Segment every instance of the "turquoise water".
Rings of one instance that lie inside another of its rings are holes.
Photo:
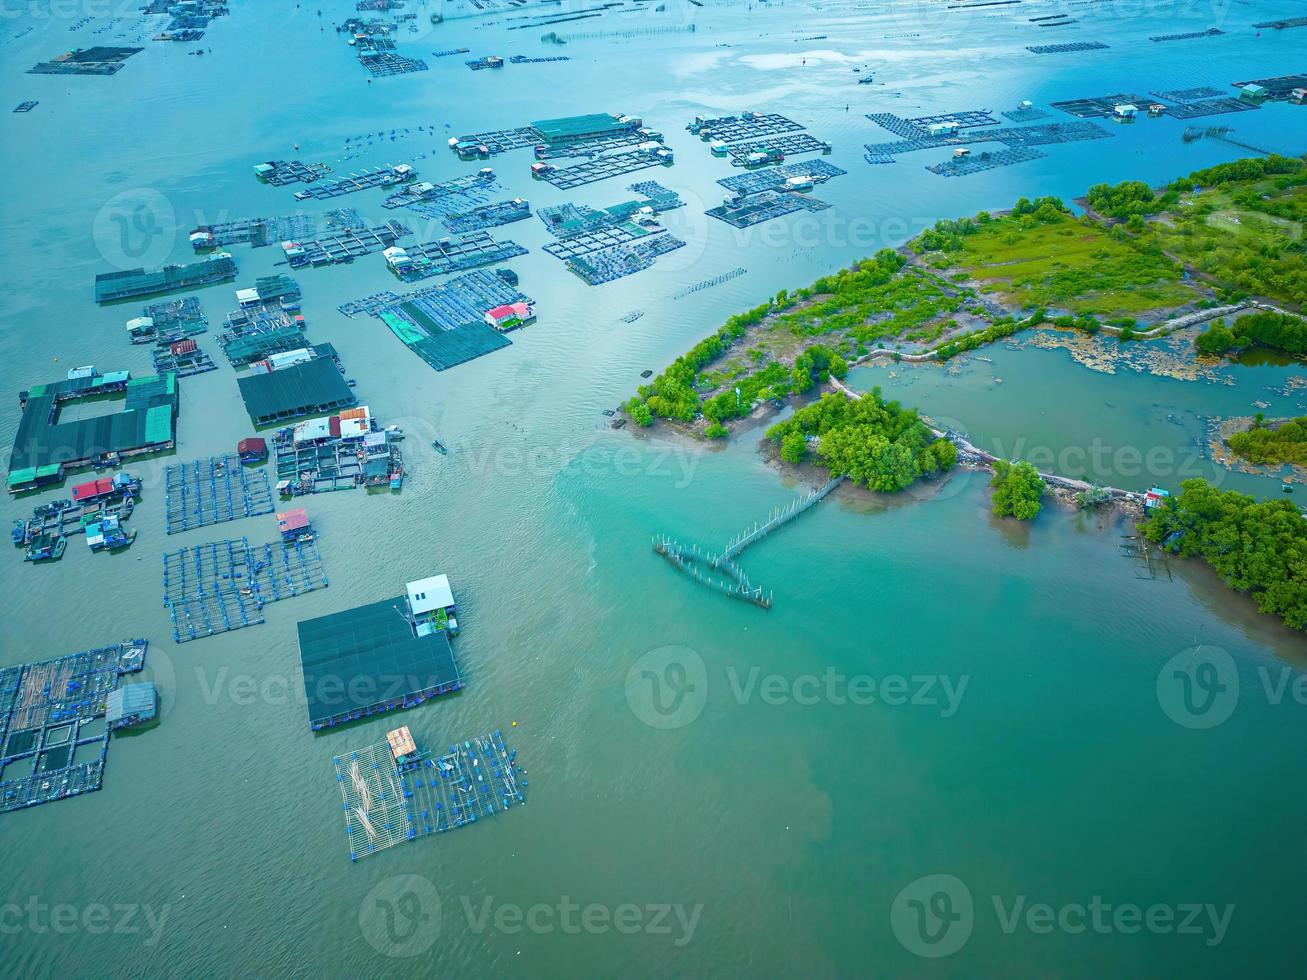
[[[992,520],[983,477],[963,473],[888,501],[842,489],[795,525],[745,553],[749,576],[776,593],[768,613],[694,586],[649,550],[659,531],[714,547],[821,476],[779,474],[756,453],[757,429],[721,450],[608,429],[601,412],[729,315],[945,217],[1130,176],[1157,182],[1239,152],[1217,142],[1180,143],[1181,122],[1144,119],[1109,140],[1051,148],[1046,159],[953,181],[925,173],[922,153],[885,168],[863,164],[860,144],[886,138],[862,113],[922,114],[1119,91],[1191,87],[1302,70],[1293,32],[1252,33],[1247,23],[1297,13],[1295,4],[1069,7],[1079,25],[1042,31],[1025,22],[1054,4],[946,15],[916,3],[668,6],[558,25],[560,33],[695,22],[696,32],[546,46],[501,18],[456,19],[400,44],[400,53],[569,54],[574,61],[471,73],[456,58],[430,59],[429,73],[369,83],[331,27],[354,9],[339,0],[320,7],[240,4],[206,36],[203,59],[153,43],[112,79],[23,75],[21,71],[74,45],[127,43],[58,18],[5,20],[0,58],[13,100],[40,99],[32,114],[0,114],[7,175],[0,183],[0,374],[8,391],[56,378],[76,363],[146,372],[149,354],[122,337],[135,306],[93,307],[90,281],[126,254],[185,261],[187,230],[208,219],[292,213],[291,192],[258,185],[249,167],[269,157],[324,160],[342,168],[412,161],[432,180],[468,172],[443,147],[449,135],[582,111],[633,111],[667,135],[677,165],[648,173],[690,200],[672,224],[689,245],[628,280],[589,289],[538,249],[547,239],[535,219],[502,229],[533,252],[513,264],[541,316],[509,349],[437,375],[372,320],[341,318],[337,304],[392,285],[379,260],[300,274],[310,339],[335,343],[364,403],[409,432],[403,493],[312,498],[331,588],[269,608],[267,625],[179,647],[169,642],[158,577],[162,551],[234,535],[271,539],[270,517],[165,537],[159,461],[131,467],[147,479],[135,546],[120,557],[90,556],[77,541],[54,567],[4,562],[4,664],[57,655],[130,635],[148,635],[163,723],[114,746],[101,793],[4,817],[2,951],[15,974],[770,975],[1035,974],[1290,973],[1301,902],[1291,870],[1306,857],[1297,829],[1307,795],[1294,778],[1304,708],[1263,683],[1298,676],[1305,645],[1197,566],[1146,579],[1117,549],[1125,526],[1048,509],[1029,527]],[[953,376],[868,369],[855,375],[983,438],[1038,446],[1191,447],[1206,415],[1241,414],[1286,368],[1234,368],[1234,387],[1092,373],[1060,351],[997,349]],[[403,582],[438,571],[450,574],[460,602],[462,695],[316,738],[294,693],[300,679],[294,622],[395,594]],[[330,758],[403,722],[432,747],[501,727],[531,775],[530,805],[481,825],[349,863]],[[816,192],[834,206],[816,218],[790,217],[743,234],[701,217],[729,169],[682,129],[691,118],[749,108],[785,112],[836,145],[829,159],[850,172]],[[992,903],[1090,903],[1096,894],[1109,904],[1235,906],[1218,943],[1213,934],[1004,930]],[[897,937],[896,896],[930,873],[964,881],[975,908],[969,940],[949,958],[922,959]],[[1230,654],[1241,693],[1229,720],[1209,730],[1183,727],[1164,667],[1196,641]],[[229,367],[182,382],[181,459],[225,451],[249,431]],[[540,206],[569,200],[604,206],[625,197],[621,178],[565,194],[529,180],[521,152],[492,160],[506,188]],[[1276,105],[1227,119],[1248,142],[1299,151],[1301,108]],[[434,124],[435,130],[342,160],[345,136]],[[276,249],[235,248],[243,285],[275,270]],[[1023,46],[1103,39],[1107,52],[1036,57]],[[1153,45],[1146,37],[1216,24],[1225,37]],[[676,291],[739,265],[749,274],[676,301]],[[211,322],[233,307],[229,284],[201,291]],[[57,931],[31,904],[72,906],[77,922]],[[826,687],[830,674],[875,689],[870,704]],[[88,915],[101,906],[137,909],[106,932]],[[119,231],[139,203],[163,234]],[[17,411],[0,412],[0,445],[12,441]],[[600,908],[573,930],[567,903]],[[873,67],[876,85],[855,85],[851,66]],[[375,195],[342,201],[376,216]],[[436,435],[453,449],[445,458],[425,448]],[[4,519],[32,505],[7,500]]]

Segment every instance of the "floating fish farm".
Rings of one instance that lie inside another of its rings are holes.
[[[123,676],[141,671],[149,644],[143,639],[130,639],[108,646],[44,661],[0,668],[0,814],[99,790],[102,785],[108,748],[114,728],[134,720],[117,713],[109,719],[109,703]]]
[[[659,256],[684,246],[685,242],[668,234],[654,234],[642,239],[573,257],[567,260],[567,267],[590,285],[596,285],[616,280],[651,267]]]
[[[620,144],[612,141],[642,141],[652,139],[657,135],[643,128],[640,118],[606,113],[584,115],[534,121],[526,126],[509,129],[486,131],[459,137],[450,142],[451,149],[462,159],[483,157],[521,148],[543,146],[548,150],[556,151],[566,147],[588,150],[610,149]]]
[[[274,508],[272,494],[266,473],[261,469],[245,467],[236,453],[169,465],[165,469],[165,527],[169,534],[272,512]]]
[[[812,152],[830,153],[831,145],[806,133],[784,135],[763,140],[728,146],[727,151],[737,165],[744,165],[750,154],[761,153],[772,155],[778,154],[789,156]]]
[[[26,71],[30,74],[105,76],[116,74],[123,67],[126,60],[145,49],[137,47],[97,47],[77,49],[36,65]]]
[[[190,338],[175,341],[169,345],[156,348],[152,353],[153,367],[158,372],[171,372],[179,378],[184,378],[216,370],[217,365],[209,355],[199,347],[196,341]]]
[[[71,370],[68,379],[19,392],[22,411],[10,458],[8,484],[11,494],[61,480],[66,470],[80,467],[109,456],[124,458],[174,447],[177,401],[176,376],[169,374],[133,378],[125,371],[97,374],[92,366]],[[60,410],[71,402],[125,392],[120,412],[90,418],[59,420]]]
[[[964,176],[1045,157],[1041,151],[1026,147],[1017,147],[1008,149],[981,152],[963,157],[954,157],[937,164],[927,166],[925,169],[940,176]]]
[[[1072,123],[1054,123],[992,129],[977,129],[946,135],[930,136],[884,143],[865,145],[868,163],[894,163],[894,154],[947,147],[957,147],[986,142],[1000,142],[1010,147],[1044,145],[1110,137],[1110,133],[1094,123],[1085,121]]]
[[[1264,90],[1268,99],[1275,100],[1287,100],[1292,98],[1295,90],[1307,88],[1307,74],[1294,74],[1269,78],[1256,79],[1232,83],[1236,88],[1244,89],[1250,86],[1257,86]]]
[[[294,183],[312,184],[333,170],[326,163],[306,164],[297,160],[287,161],[276,160],[262,162],[254,167],[257,178],[271,186],[284,186]]]
[[[1221,114],[1257,110],[1259,105],[1242,99],[1228,97],[1166,106],[1165,114],[1180,119],[1189,119]]]
[[[401,56],[388,51],[359,51],[359,63],[374,77],[386,77],[428,70],[427,64],[422,60]]]
[[[468,195],[474,192],[487,190],[496,184],[495,174],[489,168],[483,168],[480,172],[436,183],[426,182],[417,182],[410,184],[403,190],[386,198],[382,203],[383,208],[393,209],[437,201],[447,197]]]
[[[443,609],[434,620],[416,612],[409,593],[298,623],[298,636],[310,728],[317,731],[376,714],[412,706],[462,688],[449,637],[457,628]],[[442,577],[449,609],[454,608],[446,577]]]
[[[467,211],[444,215],[443,222],[450,231],[457,233],[471,232],[524,220],[531,216],[531,205],[520,197],[511,200],[479,206]]]
[[[738,194],[748,195],[763,191],[784,189],[792,178],[806,179],[814,183],[823,183],[835,177],[844,175],[848,172],[819,159],[810,162],[786,164],[719,179],[718,184]]]
[[[126,486],[85,501],[60,500],[35,507],[32,517],[23,522],[21,527],[15,526],[12,542],[16,545],[27,545],[45,539],[65,538],[86,532],[89,526],[107,519],[121,524],[130,518],[134,509],[134,493],[140,490],[139,481],[132,481]]]
[[[255,247],[264,247],[288,240],[312,237],[317,231],[317,222],[314,216],[301,214],[283,217],[242,219],[199,226],[190,233],[189,238],[191,245],[196,251],[245,244]]]
[[[591,183],[653,167],[670,164],[670,151],[637,149],[601,157],[564,168],[551,167],[539,175],[541,179],[562,190],[568,190]]]
[[[169,612],[176,644],[264,623],[263,608],[266,604],[327,587],[328,582],[314,541],[277,542],[251,547],[245,537],[235,540],[213,542],[163,554],[163,603]]]
[[[476,271],[401,297],[362,300],[356,309],[379,317],[407,347],[439,372],[512,344],[506,335],[485,322],[486,314],[493,309],[518,303],[530,305],[531,301],[498,273]],[[375,306],[378,301],[388,305]]]
[[[744,228],[802,210],[813,212],[828,208],[829,204],[818,199],[794,192],[765,191],[757,194],[732,198],[722,204],[705,212],[709,216],[725,222],[737,228]]]
[[[1130,93],[1118,93],[1096,97],[1090,97],[1051,103],[1052,107],[1081,118],[1109,118],[1113,116],[1115,107],[1122,104],[1146,105],[1148,100],[1141,95]]]
[[[1037,54],[1051,54],[1081,52],[1108,48],[1109,45],[1099,42],[1074,42],[1070,43],[1030,46],[1026,49]]]
[[[686,127],[688,131],[699,136],[705,143],[716,139],[727,144],[804,130],[804,126],[780,114],[746,112],[740,115],[706,119],[699,116]]]
[[[295,193],[297,199],[331,200],[350,194],[377,187],[391,187],[415,179],[418,172],[406,163],[387,167],[364,170],[320,184],[313,184],[306,188]]]
[[[341,414],[364,413],[361,420],[336,416],[308,421],[278,430],[274,437],[274,461],[277,477],[277,490],[283,498],[325,492],[354,489],[359,486],[388,484],[393,473],[402,472],[402,457],[398,442],[402,435],[388,430],[378,431],[363,409],[353,409]]]
[[[164,345],[206,332],[209,323],[197,297],[191,297],[149,305],[143,308],[141,317],[128,321],[127,326],[131,343],[136,344],[154,343]]]
[[[29,101],[20,102],[12,111],[15,113],[25,113],[29,112],[36,107],[39,103],[38,101]]]
[[[1153,42],[1164,42],[1196,39],[1213,36],[1223,35],[1225,32],[1217,28],[1211,28],[1204,31],[1179,33],[1169,34],[1149,37],[1149,40]]]
[[[1194,88],[1163,91],[1155,91],[1151,93],[1154,97],[1168,101],[1189,102],[1223,96],[1223,91],[1207,86],[1194,87]]]
[[[478,231],[453,239],[442,239],[436,242],[407,246],[401,250],[389,249],[391,268],[400,279],[406,282],[415,282],[434,276],[464,271],[507,260],[527,254],[527,249],[510,240],[498,241],[487,232]]]
[[[312,414],[319,414],[355,405],[358,400],[342,376],[343,370],[333,345],[325,343],[273,356],[254,365],[253,370],[237,379],[240,392],[250,417],[258,427]]]
[[[332,264],[349,262],[364,255],[384,250],[394,245],[398,239],[410,234],[410,230],[398,222],[391,220],[381,226],[369,229],[343,230],[332,236],[305,242],[285,242],[283,248],[288,262],[292,268],[311,266],[317,267]]]
[[[1032,106],[1008,111],[1000,113],[1002,116],[1015,123],[1027,123],[1049,118],[1051,114],[1041,109]]]
[[[219,252],[200,261],[186,265],[166,265],[154,270],[135,269],[97,275],[95,279],[94,294],[95,302],[102,304],[130,298],[166,293],[236,278],[237,266],[231,255]]]
[[[919,117],[905,118],[889,113],[877,113],[867,114],[867,118],[883,128],[906,139],[928,139],[939,135],[932,131],[932,127],[951,127],[955,129],[978,128],[984,126],[999,125],[999,121],[987,110],[970,110]]]
[[[450,746],[448,753],[437,758],[417,749],[406,727],[390,734],[387,741],[347,752],[333,758],[336,779],[340,788],[351,861],[411,840],[461,827],[525,803],[526,773],[516,765],[516,750],[508,750],[499,731]]]

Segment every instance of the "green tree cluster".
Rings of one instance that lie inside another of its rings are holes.
[[[1260,420],[1247,431],[1234,434],[1226,441],[1232,451],[1256,464],[1267,465],[1292,464],[1307,465],[1307,416],[1292,419],[1273,427],[1261,424]]]
[[[1093,211],[1106,216],[1121,219],[1139,218],[1175,207],[1179,197],[1178,191],[1171,189],[1157,196],[1148,184],[1141,181],[1133,180],[1112,185],[1101,183],[1091,186],[1085,197]],[[1131,228],[1135,230],[1142,228],[1141,224]]]
[[[809,435],[817,437],[817,454],[825,467],[875,491],[891,492],[907,487],[917,480],[950,468],[956,463],[956,446],[944,439],[936,439],[914,410],[902,408],[897,402],[885,402],[877,388],[859,399],[851,399],[841,393],[828,394],[767,431],[768,438],[780,444],[782,458],[797,464],[807,456]]]
[[[1206,559],[1232,589],[1251,594],[1259,610],[1280,616],[1292,629],[1307,630],[1307,521],[1288,500],[1255,501],[1253,497],[1233,491],[1219,491],[1200,478],[1183,481],[1181,492],[1156,509],[1140,527],[1145,536],[1175,554]]]
[[[999,460],[995,462],[992,482],[991,509],[996,516],[1011,516],[1021,520],[1032,520],[1041,510],[1041,501],[1046,485],[1033,464],[1024,461],[1014,462]]]
[[[1194,345],[1202,354],[1219,355],[1237,348],[1257,346],[1298,356],[1307,356],[1307,319],[1268,311],[1261,311],[1238,317],[1230,329],[1218,323],[1212,325],[1194,339]]]

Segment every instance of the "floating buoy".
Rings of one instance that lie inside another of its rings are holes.
[[[518,723],[516,721],[512,721],[511,724],[512,727],[517,727]]]

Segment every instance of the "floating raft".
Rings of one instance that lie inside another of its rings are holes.
[[[1149,37],[1149,40],[1153,42],[1164,42],[1197,39],[1206,37],[1223,35],[1225,32],[1217,28],[1211,28],[1204,31],[1169,34]]]
[[[788,156],[812,152],[828,153],[831,149],[830,144],[805,133],[799,133],[780,136],[764,140],[728,146],[727,151],[735,161],[743,162],[750,153],[757,152],[771,153],[778,152]]]
[[[37,101],[25,101],[18,104],[12,111],[16,113],[24,113],[29,112],[36,107],[40,103]]]
[[[815,183],[823,183],[834,177],[845,175],[847,171],[821,160],[794,163],[763,169],[719,179],[718,184],[739,194],[751,194],[767,190],[777,190],[785,188],[787,179],[795,177],[808,177]]]
[[[134,508],[134,498],[128,495],[116,501],[102,501],[79,504],[71,503],[67,506],[39,512],[27,521],[24,533],[25,541],[45,535],[52,537],[67,537],[85,532],[87,526],[107,517],[115,518],[119,523],[127,521],[132,515]]]
[[[502,333],[484,322],[485,312],[496,307],[518,303],[532,304],[530,300],[496,273],[476,271],[398,298],[374,312],[406,346],[435,369],[440,371],[510,345],[511,341]]]
[[[498,729],[489,735],[452,745],[447,754],[437,758],[416,750],[397,761],[389,741],[368,745],[332,758],[336,780],[340,788],[351,861],[409,840],[462,827],[526,802],[524,773],[516,764],[516,753],[507,748]]]
[[[291,496],[356,489],[363,481],[364,471],[358,441],[335,438],[325,442],[319,441],[297,445],[294,438],[294,429],[289,427],[277,431],[274,437],[276,475],[279,484],[287,480]]]
[[[1008,149],[988,151],[960,158],[954,158],[926,167],[927,170],[941,176],[964,176],[1046,157],[1041,151],[1025,147],[1016,147]]]
[[[263,608],[265,604],[328,586],[315,542],[275,543],[252,548],[245,537],[237,540],[217,541],[163,555],[163,604],[169,610],[175,642],[180,643],[264,623]]]
[[[906,139],[932,139],[937,138],[930,133],[929,126],[954,124],[960,129],[973,128],[1000,124],[988,110],[968,110],[920,117],[906,118],[890,113],[875,113],[867,114],[867,118],[883,128]]]
[[[285,241],[309,237],[317,233],[317,222],[313,216],[300,214],[283,217],[242,219],[197,227],[191,233],[192,248],[198,250],[241,244],[246,244],[256,247],[264,247]]]
[[[428,65],[420,59],[415,59],[401,56],[389,51],[360,51],[358,59],[361,65],[374,77],[386,77],[428,70]]]
[[[1106,49],[1109,45],[1099,42],[1075,42],[1071,43],[1029,46],[1027,50],[1037,54],[1044,54],[1067,53]]]
[[[602,152],[634,146],[651,141],[652,136],[636,131],[577,141],[565,142],[554,144],[545,144],[541,147],[537,146],[535,155],[540,160],[577,157],[592,157]]]
[[[527,249],[510,240],[498,241],[487,232],[479,231],[453,239],[443,239],[436,242],[406,246],[404,250],[413,264],[396,271],[404,282],[413,282],[434,276],[469,270],[507,260],[527,254]]]
[[[532,126],[509,129],[487,131],[460,137],[460,142],[473,143],[486,147],[489,153],[493,155],[516,149],[534,146],[542,140],[541,134]]]
[[[721,220],[737,228],[749,227],[777,217],[803,210],[815,212],[830,207],[826,202],[802,194],[771,191],[765,191],[758,194],[738,198],[706,211],[708,216]]]
[[[1146,105],[1148,100],[1144,96],[1133,93],[1117,93],[1096,97],[1090,97],[1050,103],[1053,107],[1069,114],[1084,118],[1111,118],[1116,105],[1123,104]]]
[[[705,119],[697,117],[686,129],[696,134],[704,141],[718,140],[728,143],[757,139],[778,134],[801,131],[804,127],[791,119],[775,113],[747,113],[742,115]]]
[[[469,232],[507,224],[526,219],[531,216],[531,205],[520,197],[516,199],[479,206],[468,211],[446,215],[442,221],[449,230],[458,233]]]
[[[1155,91],[1151,93],[1154,97],[1170,101],[1188,102],[1223,96],[1224,91],[1207,86],[1165,91]]]
[[[139,269],[96,275],[94,289],[94,301],[101,304],[129,298],[166,293],[236,278],[238,268],[233,258],[225,253],[217,253],[206,259],[186,265],[166,265],[154,270]]]
[[[559,189],[566,190],[587,184],[657,166],[663,165],[664,161],[651,150],[632,150],[588,161],[569,167],[552,169],[544,173],[541,178]]]
[[[496,184],[495,175],[487,170],[474,174],[466,175],[437,183],[420,183],[410,184],[405,190],[390,196],[382,202],[383,208],[392,209],[403,207],[412,207],[418,204],[440,200],[448,197],[464,195],[491,188]]]
[[[165,504],[166,531],[170,534],[273,512],[274,503],[266,471],[243,466],[237,454],[227,454],[189,462],[167,465],[165,472],[166,489]]]
[[[86,49],[76,49],[49,61],[39,63],[26,71],[30,74],[105,76],[116,74],[123,67],[125,60],[145,49],[138,47],[102,47],[98,46]]]
[[[168,344],[206,332],[208,325],[207,317],[197,297],[192,296],[146,306],[142,311],[142,317],[152,322],[138,330],[133,330],[130,335],[132,344],[143,344],[147,343]]]
[[[1260,107],[1256,104],[1242,99],[1226,97],[1167,106],[1164,114],[1180,119],[1189,119],[1214,115],[1255,110]]]
[[[193,339],[183,339],[163,347],[156,348],[152,353],[153,366],[157,372],[173,372],[180,378],[193,376],[215,370],[218,366],[209,355],[199,347]]]
[[[1291,98],[1294,90],[1307,87],[1307,74],[1295,74],[1283,76],[1251,80],[1232,83],[1237,88],[1242,89],[1254,84],[1266,90],[1268,98],[1275,100],[1285,100]]]
[[[264,162],[255,168],[256,174],[260,180],[273,186],[283,186],[298,182],[310,184],[331,172],[332,168],[325,163],[307,164],[297,160],[288,161],[275,160]]]
[[[105,719],[109,700],[124,675],[141,671],[149,643],[143,639],[131,639],[103,647],[49,660],[0,668],[0,762],[0,814],[100,790],[113,727]]]
[[[331,237],[300,243],[297,249],[287,251],[287,258],[291,267],[318,266],[347,262],[364,255],[384,250],[395,244],[398,239],[410,234],[410,230],[398,222],[392,220],[381,226],[368,229],[345,230]]]
[[[298,199],[328,200],[375,187],[389,187],[402,183],[409,178],[401,175],[407,165],[401,165],[372,169],[367,169],[324,183],[312,185],[295,193]]]
[[[1036,107],[1020,109],[1003,112],[1000,114],[1012,122],[1021,123],[1033,122],[1042,119],[1050,118],[1050,113]]]
[[[591,286],[616,280],[651,267],[659,256],[684,246],[685,242],[666,233],[653,235],[629,243],[577,256],[567,260],[567,267]]]

